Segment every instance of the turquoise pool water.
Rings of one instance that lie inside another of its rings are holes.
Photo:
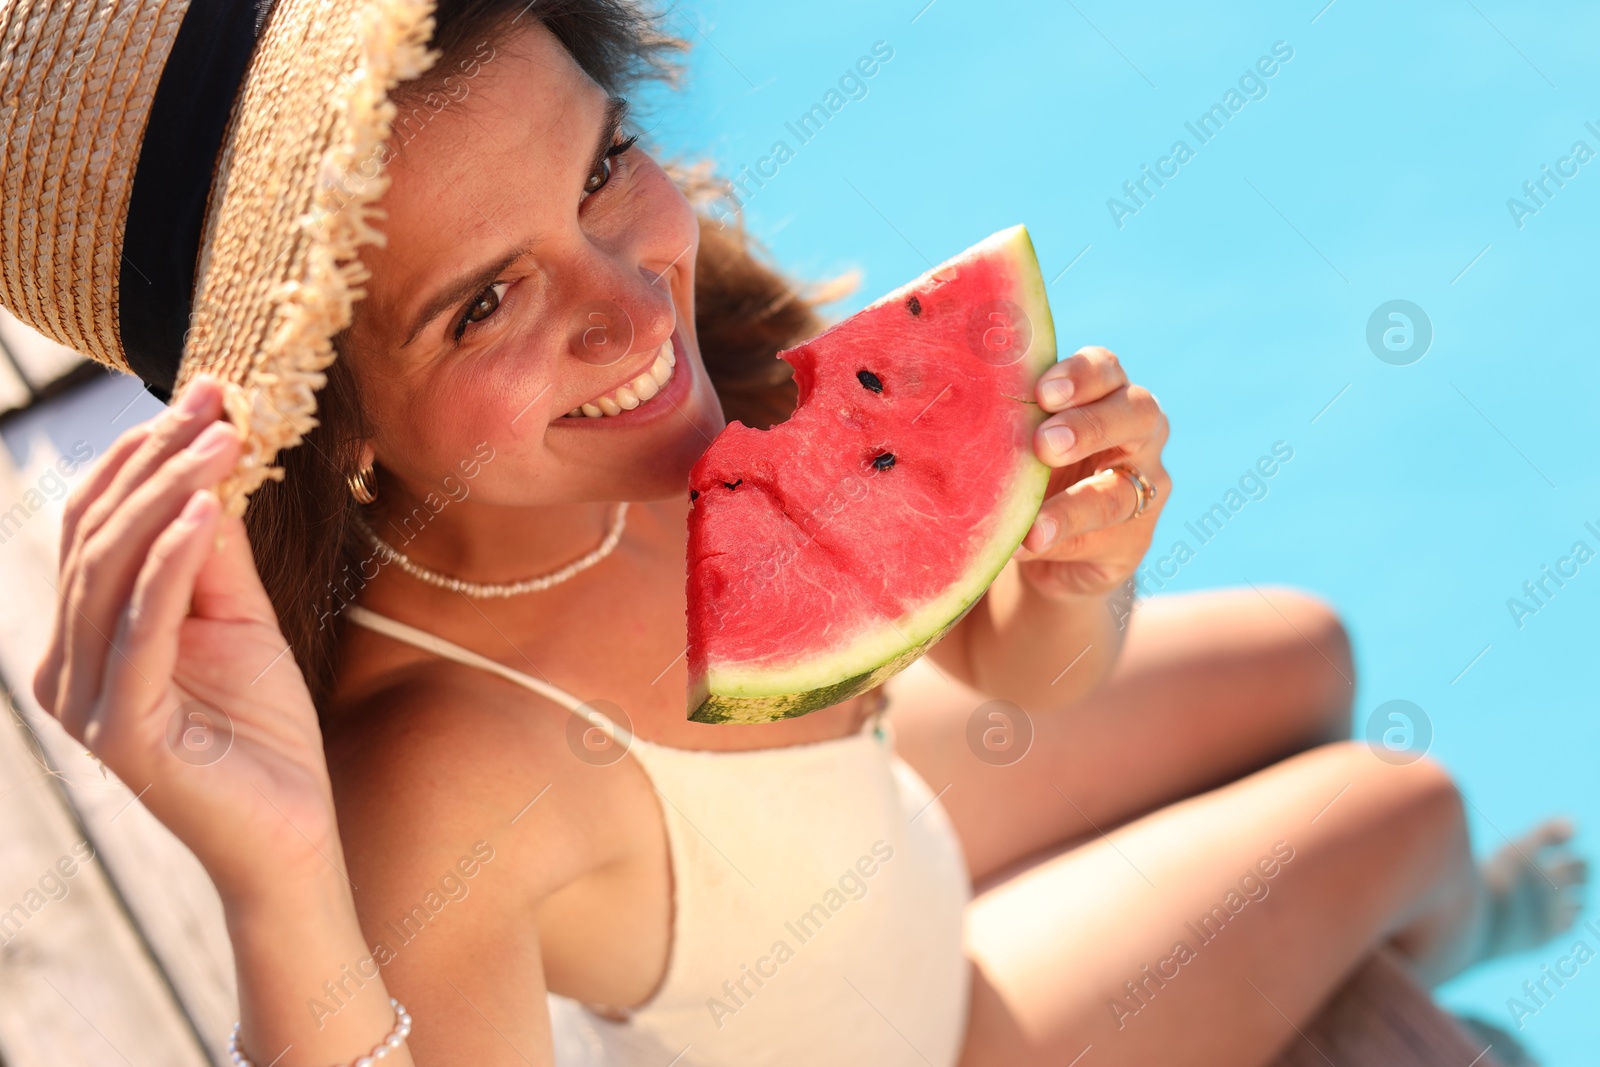
[[[1570,0],[1533,6],[1486,0],[1384,5],[1365,0],[1217,4],[907,0],[779,5],[683,0],[671,17],[697,46],[686,106],[661,103],[645,121],[660,144],[743,174],[748,223],[789,269],[816,278],[859,267],[863,284],[845,312],[1003,225],[1026,221],[1041,253],[1063,347],[1105,343],[1159,396],[1174,425],[1167,461],[1176,483],[1150,562],[1187,539],[1194,557],[1156,577],[1169,590],[1283,582],[1321,593],[1343,611],[1359,657],[1356,727],[1392,699],[1415,703],[1432,750],[1462,781],[1480,851],[1554,810],[1577,816],[1590,843],[1600,819],[1597,638],[1600,594],[1600,554],[1596,343],[1600,85],[1592,55],[1600,9]],[[1532,1002],[1521,989],[1566,959],[1577,935],[1475,972],[1444,988],[1443,1000],[1515,1032],[1548,1065],[1592,1064],[1600,1031],[1600,958]],[[1203,545],[1185,530],[1280,441],[1294,453]]]

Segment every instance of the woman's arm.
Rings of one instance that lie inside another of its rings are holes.
[[[1063,708],[1095,690],[1109,673],[1120,653],[1132,604],[1131,586],[1126,584],[1109,593],[1048,597],[1022,577],[1016,561],[1007,566],[975,607],[929,655],[936,666],[976,690],[1036,712]]]
[[[235,952],[242,1013],[241,1050],[259,1067],[325,1067],[369,1054],[394,1026],[388,991],[376,972],[342,1010],[320,1020],[309,1006],[368,954],[353,898],[316,711],[256,573],[241,521],[223,514],[211,488],[231,471],[239,455],[239,434],[223,420],[219,383],[202,377],[189,385],[167,412],[123,435],[74,491],[64,514],[57,613],[50,644],[34,680],[40,704],[139,796],[148,809],[193,852],[219,890]],[[549,1050],[534,1042],[477,1056],[439,1044],[425,1067],[549,1062]],[[510,933],[513,946],[534,942],[533,965],[518,966],[505,995],[523,997],[544,992],[532,924]],[[459,936],[426,951],[453,952],[460,967],[491,957],[482,937]],[[382,1062],[405,1067],[415,1062],[403,1046]],[[521,1008],[535,1019],[545,1016],[541,995]],[[457,1009],[441,1005],[437,1018]]]
[[[1038,404],[1051,414],[1035,432],[1035,454],[1053,469],[1040,515],[1013,559],[970,612],[928,656],[936,665],[975,689],[1034,711],[1062,709],[1095,689],[1115,665],[1135,596],[1132,577],[1149,544],[1171,484],[1160,457],[1169,432],[1166,417],[1150,391],[1130,383],[1116,356],[1103,348],[1087,347],[1044,370],[1034,388]],[[1137,493],[1125,475],[1101,472],[1115,465],[1133,466],[1155,487],[1155,496],[1136,519]]]
[[[240,988],[243,1047],[257,1066],[312,1067],[352,1063],[390,1033],[395,1020],[389,997],[397,997],[415,1021],[406,1045],[381,1061],[388,1067],[550,1067],[554,1055],[536,905],[570,868],[547,813],[535,809],[511,824],[527,801],[506,792],[541,775],[527,758],[513,769],[517,745],[503,733],[485,727],[481,710],[438,704],[420,717],[398,700],[387,709],[391,723],[361,738],[363,757],[337,767],[340,824],[347,836],[338,871],[324,864],[325,876],[308,885],[271,885],[252,900],[225,904]],[[441,720],[453,718],[460,729],[440,730]],[[528,864],[530,853],[547,862]]]
[[[415,1020],[412,1036],[380,1062],[389,1067],[544,1067],[553,1064],[552,1038],[538,928],[531,913],[503,907],[513,874],[477,859],[469,848],[465,869],[479,868],[471,878],[460,874],[461,857],[445,869],[470,891],[448,897],[439,893],[439,872],[426,877],[416,856],[397,856],[390,868],[408,872],[390,884],[363,883],[365,937],[347,881],[332,872],[317,886],[282,887],[251,902],[224,904],[238,975],[242,1017],[241,1048],[258,1067],[319,1067],[356,1062],[392,1032],[396,1018],[389,997],[396,996]]]
[[[375,968],[362,967],[369,957],[347,881],[341,872],[328,868],[326,877],[310,884],[281,883],[267,887],[247,900],[224,900],[224,910],[235,960],[241,1010],[240,1050],[258,1067],[326,1067],[368,1055],[393,1032],[396,1019],[389,992]],[[413,1067],[408,1042],[390,1051],[383,1062],[390,1067]],[[464,1060],[433,1060],[438,1065],[468,1062]]]

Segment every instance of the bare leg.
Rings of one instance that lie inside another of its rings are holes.
[[[1475,939],[1452,939],[1452,918],[1438,915],[1417,923],[1396,938],[1396,948],[1418,960],[1419,976],[1433,985],[1444,981],[1477,962],[1534,948],[1570,928],[1581,911],[1588,875],[1588,863],[1566,847],[1575,829],[1568,820],[1557,818],[1545,821],[1516,841],[1510,842],[1482,865],[1481,871],[1488,898],[1488,908]]]
[[[1034,737],[1026,756],[1007,767],[984,763],[967,745],[968,719],[989,698],[947,679],[926,663],[917,665],[888,683],[897,750],[935,790],[954,821],[975,879],[1042,849],[1109,827],[1182,797],[1213,787],[1320,743],[1348,737],[1354,675],[1349,642],[1336,614],[1325,603],[1293,590],[1265,588],[1159,596],[1143,603],[1132,617],[1120,661],[1097,691],[1060,712],[1028,709]]]
[[[1039,864],[982,892],[968,909],[968,947],[976,971],[964,1066],[1043,1064],[1062,1067],[1093,1046],[1085,1064],[1260,1064],[1268,1062],[1352,969],[1377,945],[1393,938],[1427,968],[1477,942],[1488,909],[1485,886],[1471,858],[1459,797],[1445,773],[1429,760],[1398,768],[1375,759],[1363,744],[1343,743],[1308,751],[1232,784],[1168,807]]]

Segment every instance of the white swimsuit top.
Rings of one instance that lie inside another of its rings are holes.
[[[963,914],[972,890],[958,840],[940,801],[912,768],[896,755],[880,708],[857,734],[825,741],[749,751],[715,752],[666,747],[638,738],[561,689],[386,616],[354,605],[345,612],[354,623],[448,659],[494,673],[560,704],[611,736],[640,764],[661,799],[675,891],[668,971],[648,1001],[616,1018],[553,993],[548,998],[558,1067],[854,1067],[952,1067],[960,1056],[968,1009],[969,969],[963,950]]]

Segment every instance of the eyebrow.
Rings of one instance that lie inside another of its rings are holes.
[[[422,309],[413,321],[413,327],[399,347],[404,349],[417,339],[424,329],[440,316],[491,285],[500,274],[531,251],[527,246],[521,246],[503,255],[492,263],[486,264],[459,275],[446,284]]]
[[[405,349],[439,316],[481,292],[495,281],[500,274],[532,250],[525,244],[503,255],[494,261],[461,273],[441,287],[412,320],[412,327],[398,348]],[[594,151],[586,174],[591,173],[601,165],[620,131],[628,110],[627,100],[613,95],[608,100]]]

